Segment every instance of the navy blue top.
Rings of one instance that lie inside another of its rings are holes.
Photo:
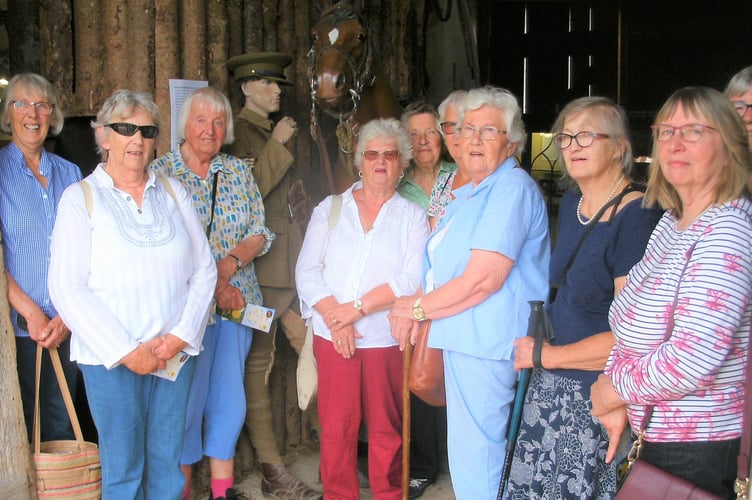
[[[555,336],[553,345],[566,345],[610,329],[608,318],[609,308],[614,296],[614,279],[624,275],[642,258],[651,233],[662,214],[662,210],[641,208],[642,198],[630,202],[609,220],[612,210],[607,210],[580,248],[564,282],[562,274],[576,246],[587,228],[577,221],[576,208],[581,193],[569,190],[563,197],[560,204],[558,222],[558,235],[550,262],[550,279],[553,286],[560,286],[554,301],[548,309]],[[588,387],[595,381],[600,372],[568,369],[551,370],[563,376],[581,381]]]

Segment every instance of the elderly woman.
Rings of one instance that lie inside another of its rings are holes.
[[[508,497],[520,499],[539,498],[601,499],[612,498],[616,491],[615,465],[604,463],[609,439],[602,425],[590,415],[590,387],[604,367],[614,342],[608,322],[608,307],[623,285],[629,270],[642,256],[651,233],[662,212],[642,207],[642,191],[631,185],[632,154],[627,116],[624,110],[606,97],[583,97],[567,104],[553,125],[554,142],[562,159],[564,173],[574,184],[562,199],[558,215],[558,235],[550,263],[550,280],[558,292],[547,310],[555,335],[553,342],[540,344],[540,363],[533,362],[535,346],[532,337],[519,338],[515,343],[515,369],[534,368],[526,399],[507,490]]]
[[[725,90],[726,96],[731,100],[733,105],[745,124],[748,134],[749,147],[752,152],[752,66],[748,66],[737,73],[731,78]]]
[[[432,229],[444,214],[447,205],[454,200],[454,191],[468,183],[470,179],[461,163],[461,152],[459,148],[459,135],[457,127],[459,108],[467,94],[466,90],[456,90],[449,94],[439,106],[438,110],[439,116],[439,128],[450,156],[457,164],[458,168],[441,172],[437,177],[430,196],[429,206],[427,210]]]
[[[30,72],[14,76],[9,83],[0,107],[0,128],[11,135],[11,143],[0,151],[0,225],[12,321],[16,342],[16,357],[24,414],[29,440],[31,436],[35,399],[35,370],[37,346],[59,350],[67,382],[71,392],[75,394],[78,376],[76,365],[70,359],[69,330],[50,301],[47,283],[47,269],[50,256],[49,242],[56,216],[58,204],[65,188],[81,179],[81,174],[77,166],[45,150],[44,143],[49,131],[57,135],[63,127],[63,115],[58,106],[54,88],[44,77]],[[46,351],[43,355],[40,391],[42,441],[73,439],[73,432],[60,390]]]
[[[442,137],[439,131],[439,115],[434,105],[421,101],[416,101],[407,107],[401,118],[402,123],[409,135],[412,144],[413,158],[398,186],[398,192],[404,197],[420,206],[425,210],[429,209],[430,197],[439,176],[447,175],[457,169],[456,164],[442,161]]]
[[[232,107],[226,97],[214,88],[206,87],[193,92],[186,99],[181,110],[178,125],[179,147],[155,160],[152,165],[153,170],[178,180],[190,193],[209,242],[218,275],[215,297],[217,309],[236,310],[262,305],[262,297],[252,260],[268,250],[274,235],[265,227],[263,203],[249,165],[245,161],[220,152],[222,145],[233,141]],[[209,457],[212,497],[216,500],[222,498],[236,498],[233,476],[235,447],[245,419],[246,404],[243,384],[245,363],[252,342],[253,328],[214,314],[206,331],[203,351],[199,357],[189,399],[185,443],[181,464],[186,475],[185,499],[190,496],[191,466],[205,455]]]
[[[365,124],[359,135],[356,158],[362,179],[342,194],[326,198],[313,212],[296,269],[297,286],[303,313],[315,335],[313,345],[319,371],[318,410],[321,427],[321,474],[325,498],[358,498],[357,441],[361,419],[367,424],[369,443],[369,479],[374,498],[399,499],[401,494],[401,416],[402,356],[394,340],[390,335],[387,314],[397,296],[414,293],[420,282],[420,255],[428,234],[428,225],[424,212],[396,192],[396,186],[411,157],[409,137],[395,119],[379,119]]]
[[[605,372],[592,387],[593,412],[607,427],[612,440],[607,459],[612,459],[619,435],[626,423],[625,408],[633,431],[646,430],[640,458],[721,497],[732,498],[737,456],[739,452],[750,325],[752,284],[752,204],[744,192],[752,162],[747,143],[747,134],[732,104],[719,92],[708,88],[688,87],[675,92],[658,112],[653,129],[654,144],[645,203],[657,202],[667,210],[653,232],[642,260],[629,273],[624,287],[611,306],[609,319],[616,341]],[[645,423],[643,417],[652,410]]]
[[[147,169],[159,130],[158,110],[149,94],[120,89],[107,99],[92,125],[103,162],[79,185],[69,187],[61,199],[53,235],[49,282],[50,295],[63,320],[72,329],[71,354],[83,373],[90,408],[98,433],[101,453],[103,498],[179,498],[185,480],[179,466],[188,393],[193,373],[194,357],[199,353],[217,275],[202,228],[186,191],[176,181],[157,177]],[[159,371],[170,360],[170,369]]]
[[[548,292],[549,233],[545,203],[534,181],[518,165],[514,156],[525,142],[525,132],[516,98],[505,89],[485,87],[469,91],[460,109],[460,140],[461,162],[472,182],[456,192],[457,198],[450,206],[427,242],[424,258],[422,292],[417,295],[400,297],[392,310],[392,331],[401,348],[417,339],[417,321],[433,319],[428,345],[443,350],[447,406],[449,464],[456,498],[488,499],[496,498],[505,455],[507,422],[516,379],[512,356],[514,339],[525,334],[529,312],[527,301],[544,299]]]

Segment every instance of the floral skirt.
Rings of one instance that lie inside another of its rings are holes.
[[[605,464],[604,460],[608,446],[608,438],[605,430],[598,421],[591,416],[591,403],[582,382],[563,377],[544,370],[534,369],[532,375],[524,406],[519,438],[516,445],[507,492],[507,498],[516,500],[541,499],[612,499],[616,492],[616,477],[614,464]]]

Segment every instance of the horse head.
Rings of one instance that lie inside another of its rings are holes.
[[[372,43],[367,24],[355,8],[344,2],[340,2],[325,10],[311,31],[312,46],[309,55],[309,74],[312,99],[318,102],[324,111],[338,119],[346,118],[356,113],[364,91],[374,83]]]

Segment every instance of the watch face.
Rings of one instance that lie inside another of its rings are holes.
[[[413,312],[412,310],[413,315],[416,320],[421,321],[425,319],[425,314],[421,306],[419,305],[414,307],[413,308]]]
[[[359,311],[361,311],[363,307],[362,301],[359,299],[358,299],[353,302],[353,304],[354,308]]]

